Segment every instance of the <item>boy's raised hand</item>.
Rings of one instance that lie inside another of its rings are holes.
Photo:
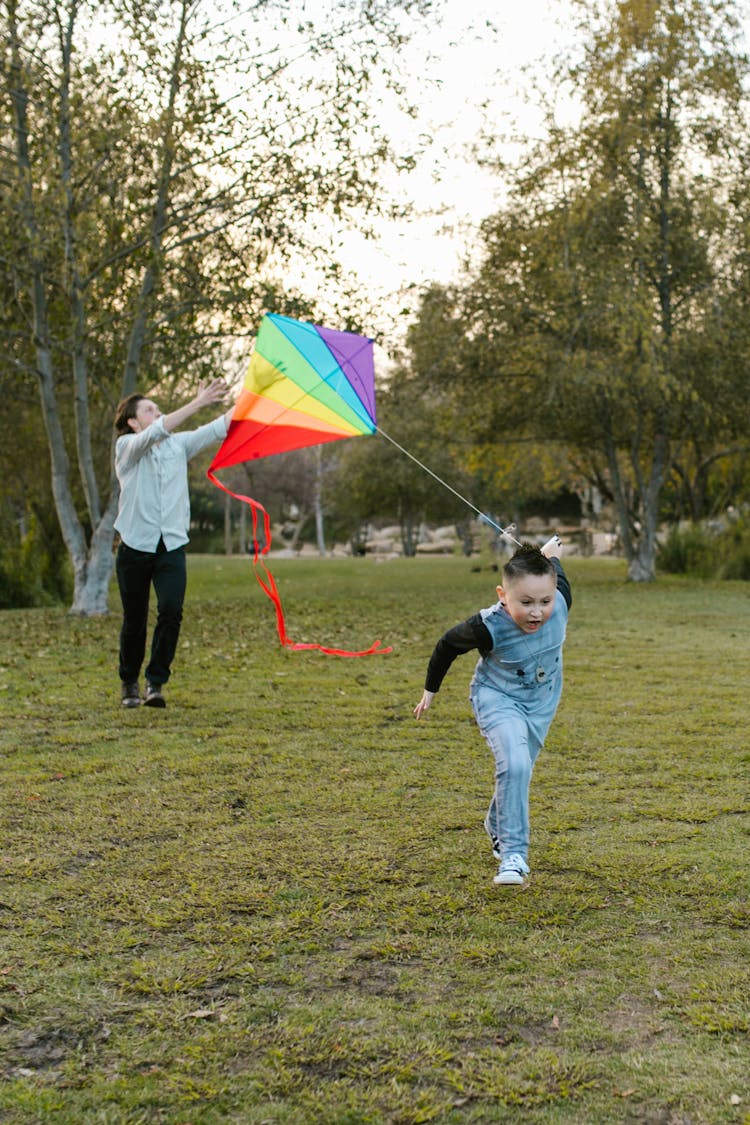
[[[562,541],[556,533],[540,548],[542,554],[549,558],[553,557],[560,558],[562,551]]]
[[[414,710],[415,719],[420,719],[423,714],[428,710],[436,694],[425,689],[421,698]]]

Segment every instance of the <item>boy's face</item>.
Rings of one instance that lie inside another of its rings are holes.
[[[553,611],[557,585],[555,575],[524,575],[516,577],[502,586],[497,587],[498,597],[515,624],[525,633],[535,633],[548,621]]]

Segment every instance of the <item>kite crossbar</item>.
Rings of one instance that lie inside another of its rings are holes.
[[[505,528],[498,525],[465,497],[407,450],[376,425],[375,428],[380,435],[387,440],[396,448],[431,476],[477,514],[481,520],[488,524],[503,536],[519,546],[523,545],[510,533],[516,530],[516,524],[510,524]]]

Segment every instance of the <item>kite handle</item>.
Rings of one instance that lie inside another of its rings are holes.
[[[223,484],[210,468],[206,474],[213,484],[234,498],[249,505],[252,513],[253,543],[253,565],[256,579],[261,588],[274,605],[278,636],[282,646],[294,651],[315,650],[327,655],[356,658],[376,654],[386,654],[392,652],[392,646],[381,647],[381,640],[376,640],[367,650],[353,651],[327,647],[314,643],[297,643],[292,641],[287,634],[285,620],[279,592],[274,576],[267,567],[262,557],[269,552],[272,543],[270,516],[264,506],[249,496],[236,493]],[[258,541],[258,515],[262,513],[264,538],[264,543],[262,548]]]

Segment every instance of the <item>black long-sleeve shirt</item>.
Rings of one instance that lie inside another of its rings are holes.
[[[480,613],[476,613],[444,633],[435,646],[428,665],[424,689],[434,693],[438,691],[452,663],[458,656],[475,649],[485,658],[491,651],[494,644],[491,635],[484,622]],[[572,595],[569,581],[558,559],[553,560],[557,573],[557,587],[569,609],[572,604]]]

